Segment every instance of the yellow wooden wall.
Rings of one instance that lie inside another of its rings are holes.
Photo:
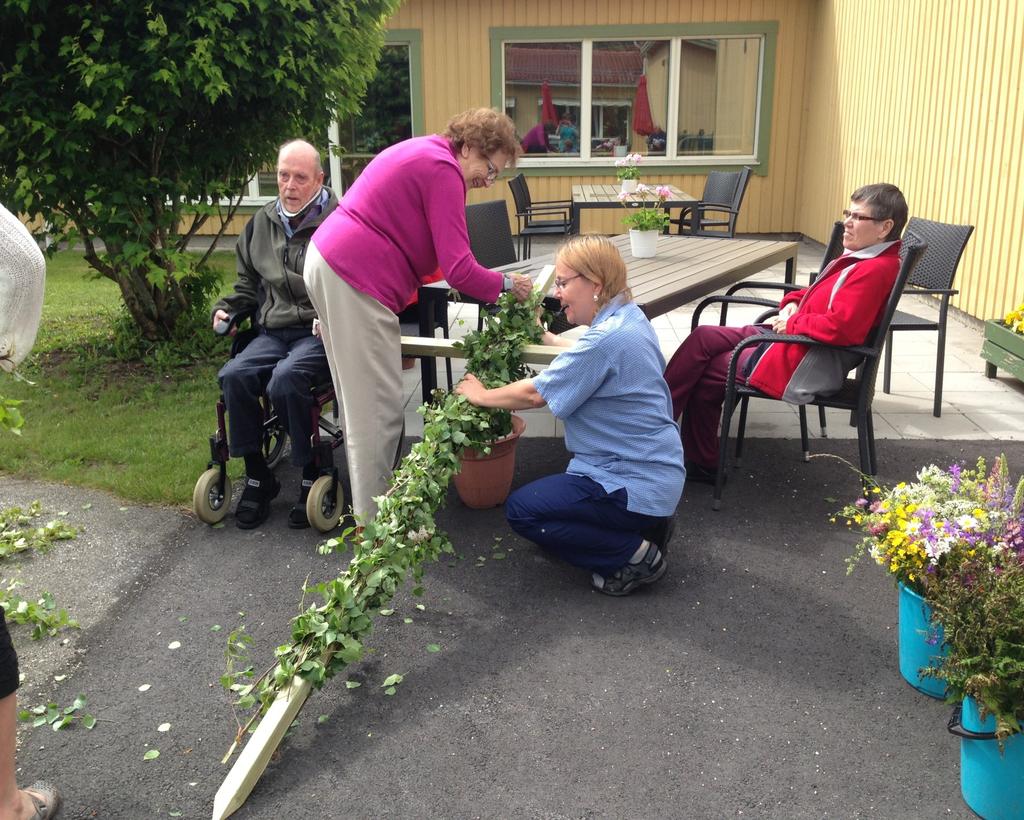
[[[1024,262],[1020,237],[1024,224],[1024,187],[1021,183],[1024,112],[1021,91],[1024,32],[1024,1],[1007,0],[819,0],[814,21],[811,52],[805,64],[807,97],[797,172],[799,204],[793,228],[822,240],[853,189],[867,182],[887,181],[898,185],[906,195],[912,215],[948,222],[973,224],[977,227],[962,261],[956,285],[961,292],[954,302],[959,309],[978,318],[1000,317],[1024,298]]]
[[[773,233],[795,231],[802,107],[817,0],[645,0],[627,3],[616,0],[504,0],[407,0],[388,24],[395,29],[419,29],[423,36],[423,79],[426,133],[442,131],[449,117],[472,106],[490,105],[490,27],[554,27],[770,20],[779,21],[769,176],[752,176],[738,226],[740,232]],[[614,181],[614,173],[605,176],[529,176],[531,192],[535,199],[568,199],[572,184]],[[583,230],[593,232],[622,233],[621,213],[596,210],[583,213]],[[673,183],[698,197],[704,186],[705,174],[660,175],[656,181]],[[471,192],[469,202],[504,196],[513,209],[508,187],[501,179],[490,192]]]

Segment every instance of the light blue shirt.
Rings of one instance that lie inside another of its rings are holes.
[[[566,447],[574,454],[566,472],[589,477],[610,493],[625,487],[630,511],[659,517],[673,514],[681,496],[685,475],[679,431],[671,415],[671,398],[663,374],[665,363],[653,327],[638,307],[619,296],[603,307],[575,346],[557,355],[550,367],[533,378],[534,385],[554,414],[564,422]]]

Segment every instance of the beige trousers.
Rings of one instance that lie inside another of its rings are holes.
[[[394,456],[401,439],[404,419],[402,388],[400,325],[396,315],[374,298],[352,287],[331,269],[311,242],[307,248],[303,274],[307,292],[320,320],[323,340],[336,392],[344,418],[345,443],[354,514],[361,523],[370,523],[378,508],[372,498],[384,493],[393,470]]]

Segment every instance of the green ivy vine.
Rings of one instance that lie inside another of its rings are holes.
[[[260,705],[255,715],[239,731],[239,740],[297,674],[317,688],[363,656],[365,639],[372,630],[373,615],[386,605],[411,573],[416,583],[412,594],[422,596],[423,563],[454,551],[450,539],[435,525],[435,513],[446,503],[449,481],[459,469],[461,452],[467,448],[486,450],[489,443],[511,432],[511,415],[508,411],[478,408],[457,394],[436,390],[433,402],[419,408],[424,417],[423,440],[415,444],[394,473],[387,492],[379,499],[377,516],[354,539],[354,556],[344,571],[335,579],[307,588],[321,599],[292,620],[291,642],[276,649],[276,664],[252,683],[251,667],[229,669],[220,682],[236,695],[239,708]],[[490,388],[534,375],[521,359],[523,345],[539,343],[543,332],[536,319],[544,295],[537,291],[521,304],[508,292],[498,299],[499,312],[485,316],[483,329],[469,333],[461,343],[469,370]],[[347,530],[341,538],[330,539],[320,548],[324,552],[341,552],[355,531]],[[229,661],[238,662],[237,652]]]

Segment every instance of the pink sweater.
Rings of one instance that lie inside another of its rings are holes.
[[[418,286],[439,267],[452,287],[475,298],[493,303],[501,292],[502,276],[478,264],[470,249],[465,217],[466,186],[460,166],[447,139],[438,135],[408,139],[384,150],[369,163],[335,209],[315,232],[312,241],[331,268],[351,286],[375,298],[397,314],[406,306]]]

